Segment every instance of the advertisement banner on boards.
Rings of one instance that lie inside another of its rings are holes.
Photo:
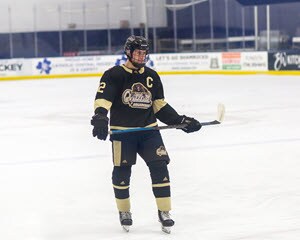
[[[268,56],[267,52],[223,52],[222,54],[221,52],[222,58],[222,70],[237,71],[267,71],[268,69]]]
[[[267,71],[268,69],[268,53],[266,52],[242,52],[241,55],[241,70],[244,71]]]
[[[203,71],[217,71],[221,70],[246,71],[266,71],[268,68],[268,56],[267,52],[228,52],[224,53],[195,53],[149,54],[149,60],[146,65],[147,66],[159,72],[180,72],[184,71],[188,72]],[[128,58],[124,55],[109,55],[107,56],[85,56],[54,58],[45,58],[31,59],[32,63],[32,69],[33,75],[57,75],[61,74],[65,75],[86,74],[102,74],[108,69],[116,65],[120,65],[125,63]]]
[[[281,71],[292,70],[300,71],[300,51],[280,51],[276,52],[270,52],[269,55],[269,70]]]
[[[157,71],[163,72],[176,71],[200,71],[221,70],[221,57],[220,53],[182,53],[178,54],[155,54],[149,56],[153,63],[151,64],[153,68]]]
[[[95,56],[75,57],[53,58],[47,58],[33,59],[32,70],[35,75],[44,75],[67,74],[87,74],[102,73],[106,70],[116,65],[120,65],[125,63],[128,58],[124,55],[111,55],[107,56]],[[221,57],[220,53],[191,53],[187,54],[183,53],[184,54],[150,54],[149,59],[146,65],[147,66],[157,71],[165,72],[178,71],[198,71],[221,70]]]
[[[13,76],[17,76],[32,75],[31,66],[31,60],[27,59],[7,59],[3,60],[0,60],[0,76],[5,77]]]
[[[34,75],[51,75],[62,74],[66,75],[71,74],[93,74],[102,73],[106,70],[114,66],[116,62],[117,56],[85,56],[83,57],[73,57],[51,58],[46,58],[32,59],[32,70]]]
[[[223,52],[222,55],[222,69],[225,70],[241,70],[242,66],[241,61],[241,53],[239,52]]]

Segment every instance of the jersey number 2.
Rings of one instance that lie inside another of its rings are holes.
[[[106,87],[106,83],[105,82],[101,82],[99,87],[98,92],[103,93],[103,89]]]

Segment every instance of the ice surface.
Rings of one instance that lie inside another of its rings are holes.
[[[173,205],[172,215],[176,223],[170,236],[161,232],[147,167],[140,157],[132,173],[131,189],[132,209],[134,223],[129,234],[125,233],[119,225],[111,181],[112,160],[110,141],[100,141],[92,137],[90,121],[93,111],[93,102],[99,78],[86,78],[31,81],[0,82],[0,237],[4,240],[111,240],[119,239],[142,240],[168,239],[239,240],[300,240],[300,77],[260,75],[230,76],[214,75],[177,75],[175,76],[162,76],[167,101],[182,114],[194,117],[202,121],[214,120],[219,102],[225,103],[226,113],[224,121],[221,125],[203,127],[199,133],[187,134],[179,130],[166,130],[162,132],[167,149],[171,158],[170,169]]]

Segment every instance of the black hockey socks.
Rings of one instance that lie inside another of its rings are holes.
[[[112,176],[112,180],[116,201],[118,210],[121,212],[129,212],[130,210],[130,205],[129,190],[131,171],[131,166],[117,167],[116,165],[113,170]]]
[[[170,188],[170,180],[166,161],[155,161],[147,163],[149,168],[152,181],[152,187],[153,193],[156,199],[157,206],[160,211],[170,211],[171,209],[171,200],[170,195],[171,197]]]

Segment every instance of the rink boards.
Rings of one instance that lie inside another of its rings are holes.
[[[191,53],[151,54],[147,65],[161,74],[259,74],[279,74],[300,75],[300,52],[292,52],[227,52]],[[125,63],[126,59],[125,55],[105,55],[103,56],[86,56],[64,57],[37,58],[25,59],[26,58],[14,59],[0,60],[0,80],[17,80],[32,79],[55,78],[101,76],[106,69]]]

